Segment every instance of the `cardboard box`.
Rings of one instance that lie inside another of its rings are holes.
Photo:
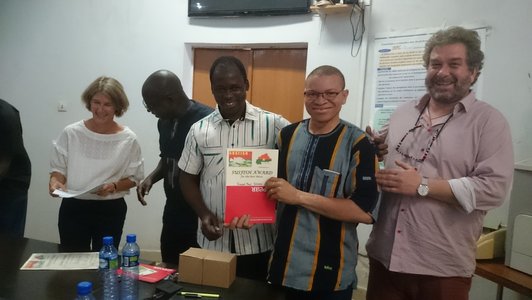
[[[179,281],[181,281],[201,285],[202,283],[202,274],[204,253],[202,249],[196,248],[190,248],[181,254],[180,253],[179,264],[178,277]]]
[[[201,285],[205,285],[218,287],[227,288],[232,284],[236,276],[236,257],[234,254],[196,248],[190,248],[180,255],[179,268],[179,281],[184,282]]]

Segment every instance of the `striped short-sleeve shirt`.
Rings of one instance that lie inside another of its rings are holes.
[[[187,136],[185,144],[179,163],[179,168],[187,173],[196,175],[200,174],[200,189],[205,203],[210,210],[223,220],[225,207],[225,156],[227,148],[274,148],[277,135],[282,128],[290,123],[279,115],[265,111],[246,102],[246,113],[244,118],[237,120],[231,124],[222,117],[218,109],[209,115],[195,123],[191,128]],[[227,252],[231,252],[232,246],[238,255],[256,254],[271,250],[273,246],[274,228],[273,224],[256,224],[250,229],[224,230],[223,236],[217,240],[209,241],[198,227],[198,244],[203,248]]]

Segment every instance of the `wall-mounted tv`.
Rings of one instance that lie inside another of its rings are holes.
[[[309,12],[310,0],[189,0],[188,13],[189,17],[229,16],[269,15],[279,15],[304,14]]]

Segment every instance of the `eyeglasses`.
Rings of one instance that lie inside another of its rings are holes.
[[[424,110],[422,110],[416,121],[413,128],[407,131],[395,148],[396,151],[404,157],[415,161],[421,163],[427,158],[431,148],[434,142],[439,136],[441,132],[450,119],[452,118],[453,114],[451,114],[441,126],[440,128],[435,131],[430,140],[429,145],[425,148],[421,157],[415,157],[401,150],[401,147],[405,139],[409,134],[413,135],[415,131],[424,126],[418,124],[422,114]]]
[[[304,95],[308,100],[314,101],[318,99],[321,95],[324,99],[329,100],[334,100],[341,92],[340,90],[339,92],[333,91],[318,92],[314,91],[306,91],[305,90]]]

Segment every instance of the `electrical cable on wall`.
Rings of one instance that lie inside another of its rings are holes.
[[[362,43],[362,39],[364,35],[365,31],[365,18],[364,20],[365,13],[365,9],[358,4],[353,5],[350,16],[350,20],[353,36],[351,47],[351,56],[354,57],[358,56],[361,48]],[[356,42],[359,42],[355,53],[353,53]],[[356,18],[357,14],[356,15],[356,10],[360,10],[360,15]]]

